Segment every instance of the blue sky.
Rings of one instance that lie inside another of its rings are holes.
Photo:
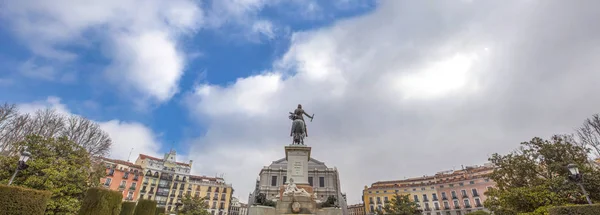
[[[289,47],[292,32],[304,31],[330,25],[338,20],[367,13],[375,8],[375,1],[350,2],[345,5],[327,1],[318,3],[319,10],[306,15],[299,3],[276,3],[272,5],[256,6],[261,8],[251,15],[256,19],[267,20],[273,24],[274,31],[272,37],[261,35],[254,35],[242,24],[225,24],[212,28],[200,29],[193,33],[182,38],[179,44],[181,49],[192,58],[186,64],[178,84],[180,91],[165,102],[155,103],[149,102],[139,107],[127,96],[122,96],[111,85],[105,85],[103,80],[98,80],[98,74],[108,67],[112,60],[110,55],[103,54],[103,41],[91,39],[84,42],[92,44],[84,46],[66,43],[60,47],[77,55],[77,59],[64,63],[41,57],[31,50],[27,43],[15,33],[17,26],[5,17],[0,30],[1,47],[0,60],[7,66],[1,69],[0,78],[11,82],[11,84],[0,85],[4,93],[0,94],[5,101],[13,103],[24,103],[45,99],[49,96],[57,96],[76,114],[83,115],[94,120],[103,121],[115,118],[126,121],[137,121],[160,133],[161,150],[165,151],[172,147],[183,151],[187,149],[186,140],[201,135],[205,130],[204,125],[191,121],[182,104],[182,100],[197,83],[207,83],[225,86],[234,82],[240,77],[244,77],[263,72],[271,67],[272,62],[283,55]],[[68,70],[76,73],[77,77],[67,81],[52,80],[24,75],[19,69],[26,62],[30,62],[37,67],[48,67],[57,70]],[[203,1],[203,9],[212,7],[212,1]],[[93,110],[85,106],[84,101],[94,105]],[[95,37],[93,33],[89,33],[91,38]]]
[[[360,202],[362,187],[377,181],[427,175],[461,166],[484,164],[491,153],[506,153],[531,138],[570,133],[588,117],[599,112],[600,101],[595,93],[599,91],[600,29],[593,27],[600,18],[600,1],[588,1],[577,4],[543,0],[515,1],[452,0],[448,1],[342,0],[230,0],[208,1],[184,0],[116,0],[94,1],[60,0],[21,0],[0,2],[0,101],[18,104],[24,113],[48,106],[66,114],[77,114],[95,120],[112,138],[111,158],[126,159],[129,151],[160,156],[172,147],[178,150],[179,160],[194,160],[193,173],[205,175],[225,174],[225,180],[233,184],[237,194],[244,202],[261,168],[284,156],[283,145],[289,144],[290,122],[286,115],[300,103],[315,119],[307,125],[312,156],[339,170],[342,188],[351,204]]]

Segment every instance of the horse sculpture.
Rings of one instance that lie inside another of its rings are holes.
[[[304,145],[304,139],[306,136],[305,126],[305,122],[301,119],[297,118],[296,115],[290,112],[290,114],[289,119],[293,120],[292,125],[291,132],[293,139],[292,145]]]

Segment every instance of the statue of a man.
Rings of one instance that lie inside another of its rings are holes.
[[[299,103],[296,110],[295,108],[294,114],[296,119],[300,119],[304,122],[305,130],[305,135],[308,136],[308,133],[306,127],[306,123],[303,117],[303,115],[306,115],[307,117],[312,119],[312,116],[308,115],[302,108],[302,105],[300,104]],[[292,135],[293,134],[289,135],[292,136]]]

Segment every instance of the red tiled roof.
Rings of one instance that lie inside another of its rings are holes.
[[[141,154],[139,155],[140,159],[149,159],[158,161],[162,161],[164,159],[161,159],[147,155],[143,154]],[[189,167],[190,165],[186,163],[178,162],[175,163],[179,165],[187,166]]]
[[[134,164],[130,162],[121,160],[105,158],[100,158],[103,159],[105,161],[106,161],[119,164],[128,166],[130,167],[142,169],[143,168],[139,165]]]

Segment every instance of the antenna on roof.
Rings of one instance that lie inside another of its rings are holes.
[[[134,148],[131,148],[130,153],[129,153],[127,161],[130,162],[130,157],[132,152]]]

